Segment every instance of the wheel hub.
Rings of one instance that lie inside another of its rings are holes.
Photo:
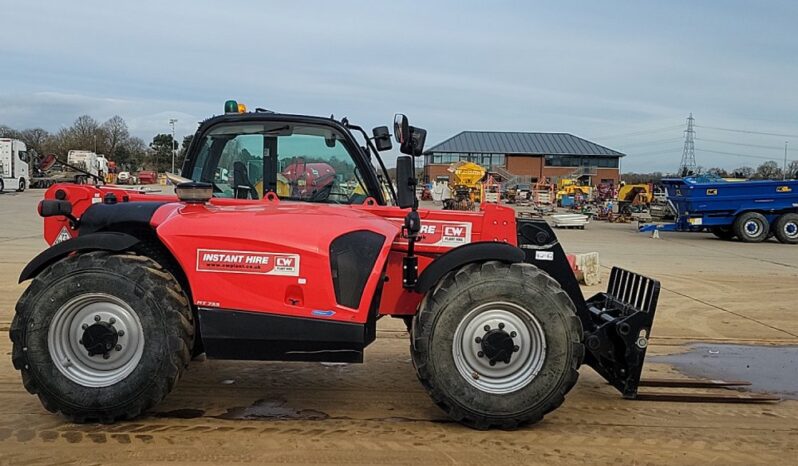
[[[84,329],[80,343],[86,348],[89,356],[102,355],[106,355],[117,346],[119,338],[117,329],[109,322],[98,321]]]
[[[137,366],[142,356],[144,348],[144,333],[142,325],[136,312],[126,303],[117,297],[100,293],[86,293],[76,297],[65,303],[55,311],[48,330],[48,348],[54,364],[62,374],[74,382],[85,387],[105,387],[116,383],[128,376]]]
[[[481,346],[484,356],[488,358],[491,365],[494,365],[498,362],[510,363],[513,352],[518,349],[509,333],[501,329],[491,329],[481,338]]]
[[[452,348],[455,364],[459,372],[470,384],[487,393],[500,394],[512,393],[529,384],[541,370],[546,356],[546,339],[542,328],[533,313],[521,306],[508,302],[492,302],[477,306],[466,314],[457,327],[453,336]]]

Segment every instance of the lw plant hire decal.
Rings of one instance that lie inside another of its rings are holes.
[[[210,272],[256,274],[284,276],[299,276],[300,258],[298,254],[245,251],[203,249],[197,249],[197,272]]]
[[[470,243],[471,241],[471,228],[472,226],[470,222],[452,222],[428,220],[422,220],[420,232],[422,239],[416,244],[421,244],[427,246],[433,246],[454,247]],[[398,222],[402,222],[402,219],[391,219]]]
[[[421,230],[420,232],[424,237],[421,243],[429,245],[442,246],[458,246],[471,242],[471,224],[466,222],[462,223],[428,222],[426,223],[422,221]]]

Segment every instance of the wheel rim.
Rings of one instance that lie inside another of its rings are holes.
[[[481,305],[469,311],[456,329],[453,341],[453,355],[456,367],[465,380],[475,387],[485,392],[497,394],[504,394],[517,391],[529,384],[539,373],[545,360],[546,352],[546,340],[542,328],[534,315],[524,308],[513,303],[503,302],[494,302]]]
[[[745,223],[745,229],[746,233],[750,236],[757,236],[762,232],[762,227],[759,222],[754,220],[750,220]]]
[[[99,293],[87,293],[72,299],[57,310],[50,324],[48,335],[48,343],[50,355],[55,365],[61,373],[74,382],[87,387],[106,387],[121,381],[133,371],[142,357],[144,342],[143,328],[137,314],[123,301],[113,296]]]
[[[790,239],[794,239],[798,238],[798,222],[787,222],[784,226],[783,230],[786,236]]]

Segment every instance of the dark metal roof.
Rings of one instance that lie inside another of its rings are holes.
[[[626,155],[568,133],[512,132],[464,131],[426,150],[425,153],[449,153],[453,152],[464,153],[490,153],[536,155],[577,155],[619,157]]]

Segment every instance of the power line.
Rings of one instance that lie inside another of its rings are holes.
[[[748,130],[726,128],[707,126],[700,125],[696,125],[696,127],[715,130],[731,132],[762,135],[781,137],[785,137],[798,138],[798,135],[794,134],[773,133]]]
[[[696,137],[696,140],[732,145],[748,147],[766,149],[770,149],[782,151],[784,150],[784,146],[773,146],[753,144],[739,143],[734,142],[711,139],[701,138]],[[789,149],[792,150],[798,150],[798,149]]]
[[[765,160],[770,161],[777,161],[772,157],[759,156],[747,154],[734,153],[732,152],[717,151],[705,149],[700,149],[699,147],[698,151],[724,155],[728,155],[732,156],[757,159]]]
[[[622,148],[633,147],[660,144],[679,141],[684,140],[680,137],[675,138],[671,138],[658,140],[654,141],[634,143],[628,144],[617,144],[615,145]]]
[[[630,156],[634,157],[638,157],[654,155],[668,153],[676,153],[680,150],[677,146],[672,148],[659,150],[639,153],[630,154]]]
[[[683,125],[678,125],[654,129],[637,131],[633,132],[617,134],[608,136],[596,137],[592,139],[613,139],[621,137],[626,137],[647,134],[657,133],[666,131],[670,130],[679,129],[683,127]]]

